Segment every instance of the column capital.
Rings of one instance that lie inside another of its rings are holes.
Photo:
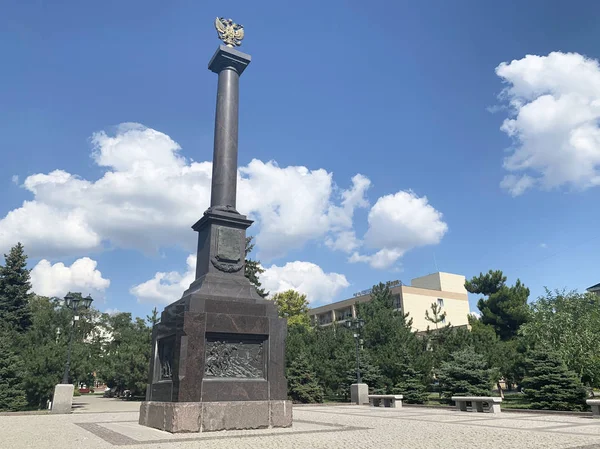
[[[220,45],[211,59],[209,63],[208,68],[215,73],[219,73],[224,69],[229,67],[235,70],[240,76],[251,61],[251,56],[225,45]]]

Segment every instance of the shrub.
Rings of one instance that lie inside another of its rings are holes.
[[[468,347],[465,349],[454,352],[450,355],[451,360],[442,363],[439,378],[442,393],[442,397],[449,401],[452,396],[488,396],[491,390],[493,370],[490,369],[483,355],[476,353],[472,347]]]
[[[316,378],[314,371],[305,355],[302,354],[291,363],[287,374],[288,384],[288,394],[294,402],[307,403],[318,403],[323,402],[323,390]]]
[[[581,410],[585,407],[586,391],[577,375],[568,369],[563,361],[553,351],[535,350],[529,353],[525,363],[526,369],[526,374],[522,382],[523,389],[526,396],[531,402],[532,408],[554,410]]]

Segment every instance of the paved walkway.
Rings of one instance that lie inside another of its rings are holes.
[[[589,417],[537,414],[503,413],[499,416],[479,413],[464,413],[448,410],[405,407],[401,409],[376,409],[365,406],[303,406],[294,408],[294,426],[289,429],[268,429],[262,430],[217,432],[201,434],[171,434],[137,425],[138,412],[123,410],[109,413],[107,404],[119,402],[114,399],[104,403],[93,398],[88,401],[88,412],[79,409],[71,415],[42,415],[0,416],[0,448],[12,449],[29,448],[84,448],[89,449],[128,446],[135,448],[169,449],[198,448],[206,449],[221,448],[225,449],[272,448],[280,449],[339,448],[408,448],[413,449],[493,448],[600,449],[600,421]],[[132,407],[139,404],[122,401],[117,407]],[[96,407],[105,407],[104,411],[95,412]]]

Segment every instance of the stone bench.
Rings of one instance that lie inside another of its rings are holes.
[[[502,402],[502,398],[498,397],[486,397],[454,396],[450,399],[456,403],[456,406],[459,411],[467,411],[467,402],[471,402],[472,406],[470,411],[484,412],[484,404],[488,404],[488,412],[493,413],[501,413],[500,403]]]
[[[592,412],[592,414],[594,418],[600,418],[600,399],[589,399],[587,400],[586,401],[587,405],[591,406]]]
[[[379,407],[383,404],[384,407],[399,408],[403,407],[402,406],[403,395],[368,395],[369,402],[370,406]]]

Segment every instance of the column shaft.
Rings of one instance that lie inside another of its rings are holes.
[[[235,209],[236,205],[237,171],[238,147],[238,119],[239,97],[239,73],[229,66],[219,72],[215,124],[211,195],[211,207],[220,206],[229,206]]]

